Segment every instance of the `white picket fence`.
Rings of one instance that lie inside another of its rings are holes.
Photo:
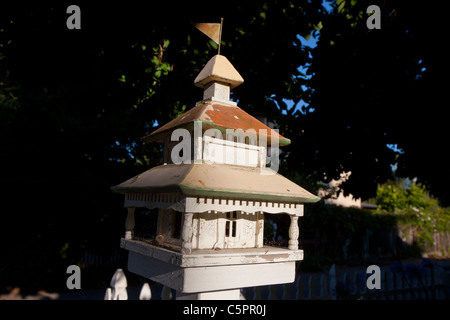
[[[104,300],[128,300],[127,284],[127,280],[124,271],[121,269],[117,269],[112,278],[110,284],[110,288],[106,289]],[[149,283],[144,283],[141,288],[138,299],[141,300],[150,300],[153,298],[151,289]],[[160,300],[171,300],[173,297],[172,293],[172,289],[164,286],[161,291]]]
[[[293,283],[241,289],[241,298],[249,300],[325,300],[348,299],[375,300],[414,300],[418,299],[431,300],[450,300],[449,283],[449,269],[450,265],[434,264],[432,268],[421,268],[421,274],[412,275],[391,270],[389,266],[380,267],[381,271],[381,289],[368,289],[366,283],[368,275],[365,269],[339,270],[334,264],[328,272],[312,273],[301,273],[297,275],[296,279]],[[112,277],[110,285],[105,294],[105,300],[128,300],[126,276],[122,269],[118,269]],[[146,300],[155,299],[170,300],[174,298],[172,289],[163,286],[159,297],[152,297],[152,291],[148,283],[144,283],[139,294],[139,300]]]

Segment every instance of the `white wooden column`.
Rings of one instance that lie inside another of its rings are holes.
[[[128,212],[126,220],[126,224],[125,239],[130,240],[132,240],[134,236],[135,218],[134,214],[135,210],[135,207],[129,207],[127,208]]]
[[[181,253],[186,254],[190,254],[192,250],[193,225],[193,213],[188,212],[183,214],[183,219],[181,237],[182,242],[181,247]]]
[[[255,215],[255,220],[256,218],[255,225],[255,229],[256,227],[255,234],[255,247],[258,248],[263,247],[263,243],[264,217],[264,213],[262,212],[256,212]]]
[[[299,234],[298,220],[298,216],[294,215],[290,215],[290,221],[291,219],[289,230],[289,239],[288,248],[291,250],[298,250],[298,246],[299,242],[298,240]]]
[[[226,290],[206,292],[190,293],[184,293],[177,291],[176,294],[176,300],[240,300],[240,289],[233,289],[229,290]]]

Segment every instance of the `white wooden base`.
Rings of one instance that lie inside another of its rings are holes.
[[[171,264],[181,267],[202,267],[224,265],[258,264],[263,263],[297,261],[303,260],[303,250],[290,250],[285,248],[281,248],[266,246],[259,248],[231,249],[214,250],[206,249],[198,249],[194,250],[189,254],[184,254],[171,250],[155,246],[139,240],[129,240],[121,238],[121,248],[146,256]]]
[[[237,289],[248,287],[286,283],[290,283],[294,281],[295,275],[295,261],[290,261],[233,265],[206,266],[200,267],[181,267],[171,263],[164,262],[158,259],[130,251],[128,261],[128,270],[139,275],[147,278],[183,293],[205,293],[203,292]]]
[[[239,300],[240,298],[240,289],[236,289],[232,290],[228,290],[208,292],[192,293],[186,293],[178,292],[177,290],[176,296],[176,300]]]

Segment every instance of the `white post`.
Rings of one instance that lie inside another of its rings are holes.
[[[117,269],[112,278],[110,283],[110,287],[106,291],[104,300],[128,300],[128,296],[126,288],[127,288],[127,281],[124,273],[122,269]]]
[[[231,289],[229,290],[224,290],[207,292],[189,293],[184,293],[177,291],[176,296],[176,300],[240,300],[241,296],[240,289]]]
[[[170,287],[164,286],[161,293],[161,300],[172,300],[172,292]]]
[[[256,222],[255,243],[255,247],[258,248],[263,247],[263,239],[264,219],[264,213],[262,212],[256,212],[255,215]]]
[[[299,233],[298,220],[298,216],[294,215],[290,215],[291,223],[290,221],[289,234],[289,239],[288,248],[291,250],[298,250],[298,241]]]
[[[192,250],[193,225],[193,213],[188,212],[183,214],[183,221],[181,237],[182,242],[181,247],[181,253],[186,254],[190,254]]]
[[[135,207],[128,207],[128,212],[126,220],[126,226],[125,239],[129,240],[133,239],[134,235],[135,219],[134,215],[135,209]]]
[[[139,299],[140,300],[151,300],[151,290],[149,285],[146,281],[142,287],[140,292]]]

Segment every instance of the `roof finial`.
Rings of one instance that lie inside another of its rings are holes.
[[[220,55],[221,43],[222,32],[223,24],[223,17],[221,17],[220,27],[219,34],[218,52],[218,55]]]
[[[194,81],[194,85],[204,89],[204,93],[203,100],[213,100],[223,102],[229,104],[236,105],[236,103],[230,100],[230,90],[238,86],[245,81],[242,77],[229,61],[226,57],[218,54],[211,58],[199,74]]]

